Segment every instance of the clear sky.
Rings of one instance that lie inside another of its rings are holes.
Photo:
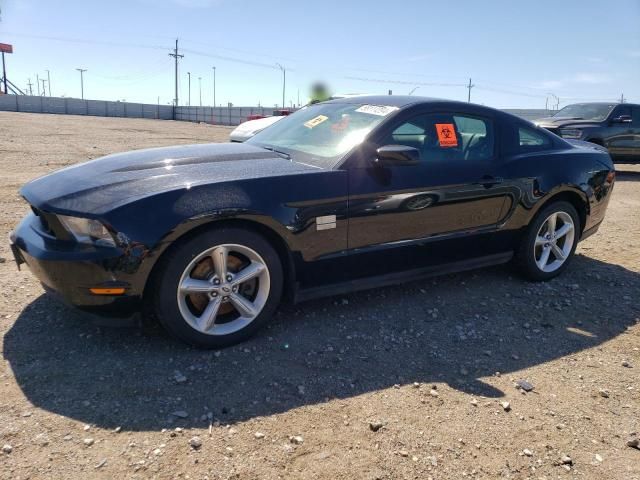
[[[581,101],[619,99],[622,93],[630,101],[640,102],[640,0],[494,1],[354,0],[350,1],[228,0],[1,0],[0,42],[14,44],[14,54],[7,56],[8,78],[25,90],[30,79],[35,93],[36,74],[43,80],[50,70],[52,95],[80,97],[80,75],[75,68],[85,68],[85,98],[137,101],[168,104],[174,97],[173,59],[168,56],[177,36],[184,57],[179,64],[180,104],[188,103],[187,72],[191,72],[191,105],[199,105],[199,86],[201,82],[203,106],[213,103],[213,65],[216,69],[216,104],[272,106],[282,101],[282,73],[276,62],[287,68],[286,104],[306,102],[312,81],[323,80],[337,93],[408,93],[462,100],[468,99],[466,85],[472,77],[471,101],[501,108],[542,108],[559,96],[560,106]]]

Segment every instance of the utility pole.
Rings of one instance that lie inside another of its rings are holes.
[[[6,68],[5,57],[5,53],[3,50],[1,54],[2,58],[2,76],[4,84],[4,93],[8,95],[7,79]]]
[[[75,69],[80,72],[81,84],[81,99],[84,99],[84,95],[83,80],[83,73],[87,71],[87,69],[77,68]]]
[[[33,94],[32,90],[32,86],[33,84],[31,82],[30,77],[28,80],[28,85],[27,83],[29,90],[31,97]]]
[[[35,87],[36,85],[37,96],[40,96],[39,85],[40,84],[39,80],[39,76],[40,75],[36,74],[36,82]]]
[[[281,70],[283,74],[283,83],[282,102],[282,109],[286,108],[285,103],[285,99],[286,79],[286,70],[281,64],[277,63],[276,64]]]
[[[188,76],[188,106],[191,106],[191,73],[189,72],[187,72]]]
[[[472,84],[471,77],[469,80],[469,83],[466,88],[468,88],[468,103],[470,103],[471,94],[471,90],[475,85]]]
[[[41,79],[42,85],[42,96],[46,96],[46,92],[47,92],[45,85],[46,81],[45,79]]]
[[[180,54],[178,54],[178,39],[176,39],[174,53],[167,54],[175,59],[175,96],[174,100],[176,108],[178,105],[178,59],[184,57],[184,55]]]
[[[298,87],[297,92],[297,106],[299,109],[300,105],[300,90]]]
[[[46,73],[47,71],[47,82],[49,93],[49,97],[51,97],[51,87],[50,76],[50,72],[47,68]]]
[[[202,107],[202,96],[201,81],[201,77],[198,77],[199,83],[199,106]]]
[[[620,100],[621,105],[623,102],[624,104],[624,95],[622,92]]]
[[[213,107],[216,107],[216,67],[214,66],[212,67],[213,71]]]

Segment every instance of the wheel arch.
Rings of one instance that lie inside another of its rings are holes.
[[[587,218],[589,214],[589,205],[586,194],[582,191],[576,188],[569,188],[551,193],[538,202],[537,206],[530,218],[528,223],[531,223],[536,217],[542,209],[554,202],[561,201],[565,201],[569,203],[575,208],[580,220],[580,235],[582,235],[587,222]]]
[[[223,217],[221,218],[211,218],[206,221],[199,220],[190,222],[181,228],[179,234],[175,233],[165,240],[165,247],[159,251],[146,276],[142,299],[144,304],[146,304],[154,284],[158,279],[163,267],[163,260],[167,258],[170,253],[188,240],[205,231],[216,228],[231,227],[246,229],[257,233],[266,239],[276,251],[281,260],[284,277],[283,282],[283,297],[288,300],[293,298],[296,278],[293,257],[287,241],[271,226],[254,218],[232,217]]]

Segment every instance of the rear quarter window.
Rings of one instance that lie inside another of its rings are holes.
[[[555,149],[560,147],[563,141],[558,137],[556,142],[556,136],[552,133],[542,128],[521,120],[510,115],[505,115],[501,120],[500,142],[503,154],[510,155]]]
[[[520,148],[524,150],[531,149],[539,149],[552,146],[552,142],[547,135],[531,128],[519,126],[518,129],[518,144]]]

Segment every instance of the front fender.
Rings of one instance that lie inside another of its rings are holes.
[[[238,221],[249,222],[271,232],[280,239],[294,259],[296,270],[306,270],[311,279],[309,264],[319,264],[325,258],[332,258],[347,248],[347,173],[343,171],[320,171],[309,174],[273,177],[236,182],[210,184],[168,192],[142,199],[108,213],[105,218],[124,245],[135,245],[138,252],[136,265],[130,265],[140,278],[143,285],[162,254],[176,241],[199,228],[222,221]],[[316,226],[316,217],[335,216],[335,228],[319,230]]]

